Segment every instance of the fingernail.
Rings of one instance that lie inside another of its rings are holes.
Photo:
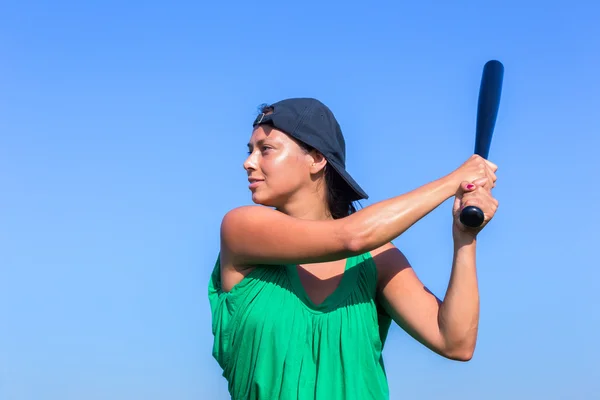
[[[475,187],[474,186],[473,184],[469,184],[465,187],[467,187],[467,189],[471,189]]]

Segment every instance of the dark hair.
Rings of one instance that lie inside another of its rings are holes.
[[[328,163],[325,168],[326,197],[330,213],[334,219],[340,219],[357,211],[354,205],[356,194],[338,173]],[[273,112],[273,108],[267,104],[262,104],[259,108],[259,114]],[[307,153],[315,149],[302,141],[296,140],[302,149]]]

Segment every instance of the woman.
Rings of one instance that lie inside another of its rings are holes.
[[[449,359],[467,361],[472,357],[477,339],[479,302],[475,263],[476,235],[493,216],[499,203],[490,195],[496,180],[496,165],[477,156],[471,157],[455,171],[405,194],[378,202],[356,212],[353,202],[368,196],[345,169],[345,142],[340,128],[332,112],[317,99],[293,98],[264,107],[254,123],[244,167],[247,172],[254,205],[237,208],[224,215],[221,228],[221,248],[209,285],[214,337],[213,355],[221,365],[232,399],[342,399],[347,400],[388,399],[389,393],[381,351],[390,325],[393,320],[429,349]],[[450,283],[444,300],[440,301],[420,282],[406,258],[391,242],[421,218],[454,195],[453,224],[454,253]],[[485,212],[485,223],[478,229],[465,228],[458,219],[461,207],[475,204]]]

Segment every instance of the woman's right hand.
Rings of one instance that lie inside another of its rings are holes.
[[[450,174],[455,182],[457,182],[457,188],[460,187],[461,182],[469,182],[471,183],[482,178],[487,178],[487,181],[483,187],[490,189],[495,188],[496,177],[495,173],[498,168],[498,166],[478,155],[473,155],[454,171]]]

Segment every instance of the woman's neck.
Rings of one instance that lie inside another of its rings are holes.
[[[329,220],[333,219],[325,201],[314,196],[309,198],[299,199],[289,202],[282,207],[278,207],[277,210],[293,217],[308,220]]]

